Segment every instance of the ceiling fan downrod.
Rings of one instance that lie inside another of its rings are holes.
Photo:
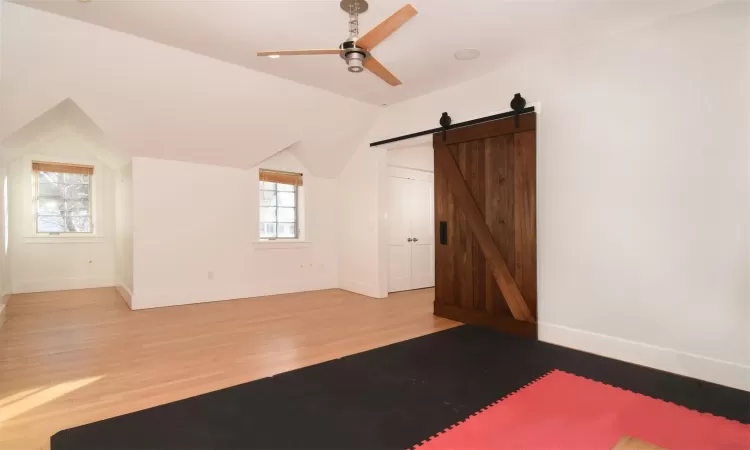
[[[359,38],[359,21],[358,23],[359,14],[365,12],[369,6],[365,0],[342,0],[341,4],[341,8],[349,14],[349,35],[346,41],[340,47],[343,51],[341,57],[346,61],[349,71],[353,73],[361,73],[364,69],[364,62],[369,55],[367,51],[356,46],[356,42]]]
[[[358,22],[359,8],[359,0],[354,0],[349,6],[349,41],[354,41],[359,38],[359,26]]]

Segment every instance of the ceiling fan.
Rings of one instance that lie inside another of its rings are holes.
[[[410,4],[407,4],[363,36],[359,38],[359,24],[358,19],[359,15],[367,11],[369,6],[366,0],[341,0],[340,7],[349,14],[349,38],[336,49],[276,51],[269,51],[257,52],[258,56],[278,57],[282,55],[318,55],[337,54],[346,61],[349,72],[360,73],[366,68],[392,86],[397,86],[403,83],[391,73],[378,61],[370,53],[372,49],[393,33],[405,23],[417,14],[417,10]]]

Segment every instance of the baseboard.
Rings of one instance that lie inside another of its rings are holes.
[[[318,279],[305,279],[294,281],[288,280],[284,280],[273,282],[267,282],[253,286],[253,292],[249,293],[252,295],[244,295],[243,299],[262,296],[267,296],[297,293],[333,289],[338,287],[336,281],[330,277],[321,275]]]
[[[538,323],[539,340],[640,365],[711,382],[743,390],[750,391],[750,366],[638,342],[601,334],[548,323]]]
[[[132,310],[132,292],[122,283],[118,283],[115,287],[118,292],[123,299]]]
[[[166,292],[145,294],[139,290],[138,296],[134,296],[131,303],[131,309],[136,310],[185,305],[260,297],[333,289],[336,287],[323,283],[315,285],[300,285],[288,284],[276,286],[268,286],[261,289],[256,287],[253,291],[248,291],[246,286],[239,286],[233,289],[227,286],[220,292],[205,290],[195,290],[189,293],[180,293]]]
[[[373,298],[379,298],[377,293],[377,289],[369,285],[353,281],[348,281],[342,280],[339,287],[340,289]]]
[[[13,293],[19,294],[22,293],[27,293],[84,289],[104,287],[111,287],[115,285],[114,279],[105,278],[58,278],[60,279],[38,280],[25,280],[13,283]]]
[[[4,324],[5,324],[6,318],[6,304],[0,304],[0,328],[1,330]]]

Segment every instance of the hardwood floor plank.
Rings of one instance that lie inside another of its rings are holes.
[[[6,323],[0,331],[0,448],[19,449],[49,449],[49,436],[60,430],[174,401],[420,336],[460,325],[456,322],[432,316],[434,289],[393,294],[386,299],[373,299],[340,290],[331,290],[199,304],[131,312],[114,288],[84,290],[14,295],[8,305]]]

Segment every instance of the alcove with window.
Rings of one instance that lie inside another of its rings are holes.
[[[117,190],[120,170],[128,160],[107,147],[96,131],[95,125],[72,102],[66,101],[25,127],[5,141],[3,159],[7,169],[9,283],[13,293],[37,292],[114,286],[118,285],[116,231]],[[32,137],[41,135],[46,138],[40,140]]]

